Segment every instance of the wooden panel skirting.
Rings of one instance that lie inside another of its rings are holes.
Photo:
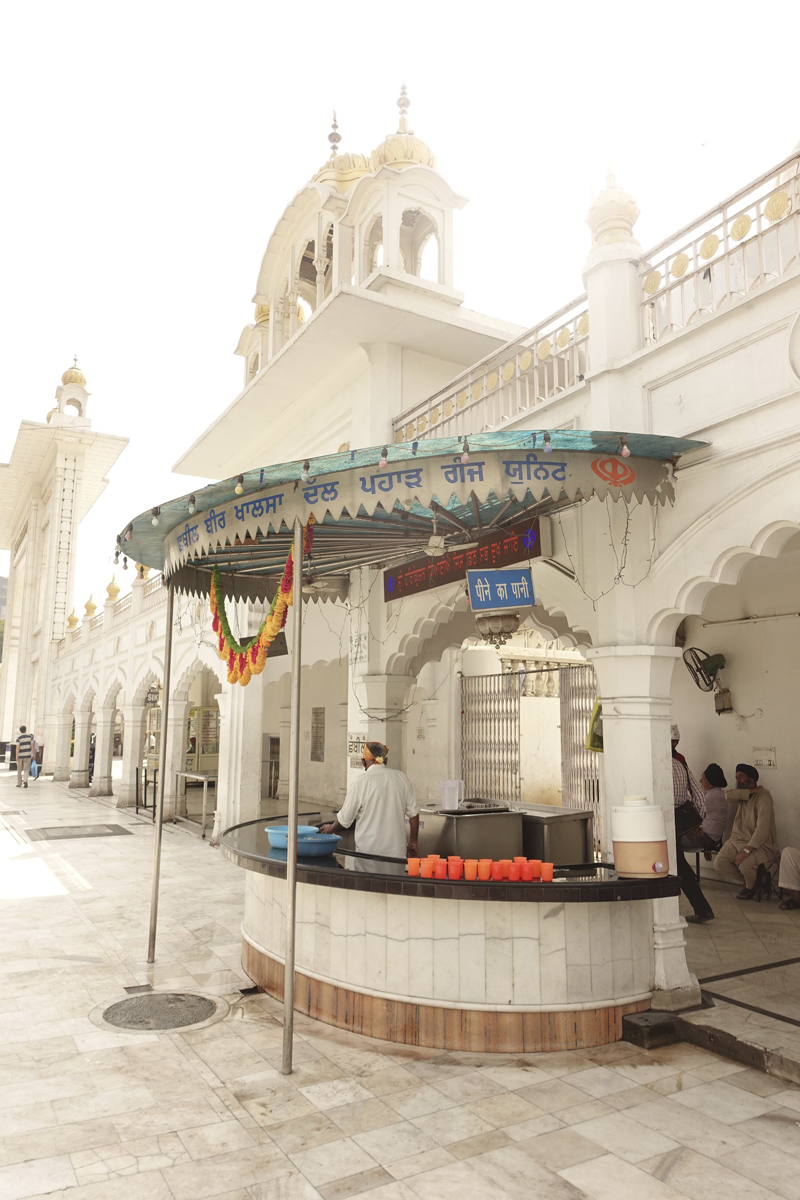
[[[295,1009],[315,1019],[365,1036],[417,1046],[461,1051],[511,1053],[573,1050],[604,1045],[622,1039],[622,1016],[650,1009],[650,1000],[608,1007],[567,1011],[504,1012],[451,1009],[381,998],[320,981],[296,971]],[[242,965],[247,974],[261,990],[278,999],[283,999],[284,966],[243,939]]]

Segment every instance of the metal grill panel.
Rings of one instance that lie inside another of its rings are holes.
[[[578,809],[592,809],[594,816],[594,846],[596,854],[605,855],[605,817],[600,788],[598,755],[585,749],[592,711],[597,695],[597,685],[594,667],[588,666],[562,667],[559,672],[560,678],[560,696],[562,795],[563,806]]]
[[[520,699],[524,678],[517,672],[503,674],[462,677],[461,686],[462,708],[462,769],[467,797],[515,803],[520,801]]]

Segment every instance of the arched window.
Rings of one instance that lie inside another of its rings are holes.
[[[365,246],[365,275],[369,275],[380,266],[384,265],[383,228],[382,215],[378,214],[374,219],[369,229]]]
[[[439,276],[438,263],[438,231],[436,223],[430,215],[420,208],[404,210],[401,220],[400,233],[400,248],[406,273],[438,281]],[[435,248],[435,256],[431,262],[431,253],[424,254],[427,246],[433,243]]]

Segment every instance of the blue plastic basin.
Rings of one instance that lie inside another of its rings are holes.
[[[287,850],[289,825],[274,825],[265,827],[271,847]],[[330,846],[330,839],[334,838],[337,843],[340,839],[334,835],[320,835],[318,828],[314,826],[299,825],[297,829],[298,835],[298,853],[302,853],[299,846],[309,838],[327,838]],[[310,851],[310,853],[321,853],[321,851]],[[325,849],[324,854],[330,851]]]

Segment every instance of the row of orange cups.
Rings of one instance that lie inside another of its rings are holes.
[[[524,857],[498,860],[486,859],[464,859],[459,856],[449,856],[446,860],[437,854],[431,854],[424,858],[408,858],[408,875],[414,877],[475,881],[500,881],[550,882],[553,878],[554,864],[534,859],[529,860]]]

